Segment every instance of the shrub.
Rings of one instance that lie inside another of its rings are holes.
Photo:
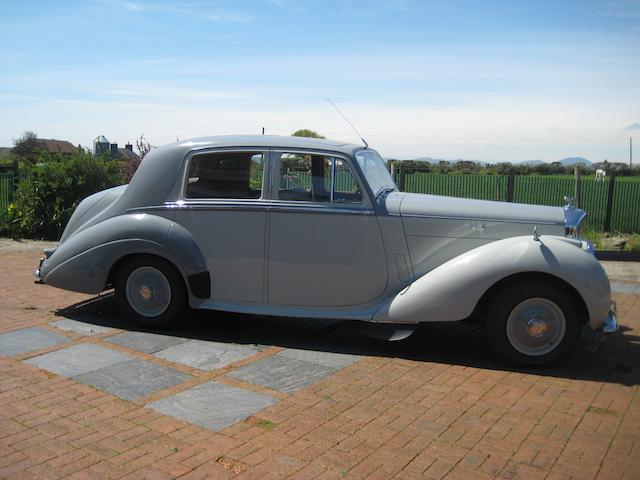
[[[122,167],[120,162],[105,160],[96,160],[87,153],[79,152],[70,157],[52,156],[43,153],[34,166],[29,167],[28,175],[20,183],[16,191],[14,201],[0,221],[4,225],[2,229],[14,237],[46,239],[59,239],[72,213],[82,199],[98,191],[124,183]]]

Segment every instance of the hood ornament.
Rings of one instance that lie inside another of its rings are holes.
[[[540,238],[537,231],[537,224],[533,229],[533,240],[537,242],[540,242]]]
[[[574,209],[576,208],[575,197],[567,196],[562,197],[564,198],[565,204],[564,208],[567,209]]]

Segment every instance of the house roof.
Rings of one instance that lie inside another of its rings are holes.
[[[141,159],[139,155],[132,151],[125,148],[119,148],[118,147],[117,152],[113,157],[117,159],[128,160],[126,159],[140,161]]]
[[[77,151],[77,147],[68,141],[52,139],[37,139],[38,144],[41,148],[45,149],[51,153],[71,154]]]

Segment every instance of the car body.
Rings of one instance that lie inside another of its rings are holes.
[[[515,362],[539,364],[553,361],[566,352],[575,339],[580,324],[587,323],[594,329],[613,317],[609,282],[589,243],[577,238],[586,213],[570,205],[564,208],[465,199],[399,192],[378,153],[368,147],[326,140],[273,136],[219,136],[183,141],[153,150],[145,158],[129,184],[100,192],[83,200],[72,216],[56,249],[48,251],[36,273],[37,282],[94,295],[113,286],[125,313],[145,325],[161,325],[174,320],[186,305],[193,308],[289,317],[349,319],[406,326],[427,322],[449,322],[473,319],[491,323],[495,317],[503,317],[494,328],[503,345],[488,337],[497,351]]]

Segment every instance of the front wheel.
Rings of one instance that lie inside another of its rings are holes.
[[[522,365],[535,366],[548,365],[558,360],[569,352],[574,345],[579,335],[580,325],[576,306],[569,295],[562,289],[551,284],[537,283],[519,283],[508,286],[495,297],[490,306],[486,326],[489,342],[496,353],[508,361]]]
[[[154,328],[168,326],[183,311],[186,305],[186,290],[181,276],[172,264],[160,258],[146,255],[131,258],[118,271],[115,283],[116,298],[121,309],[126,316],[141,326]]]

